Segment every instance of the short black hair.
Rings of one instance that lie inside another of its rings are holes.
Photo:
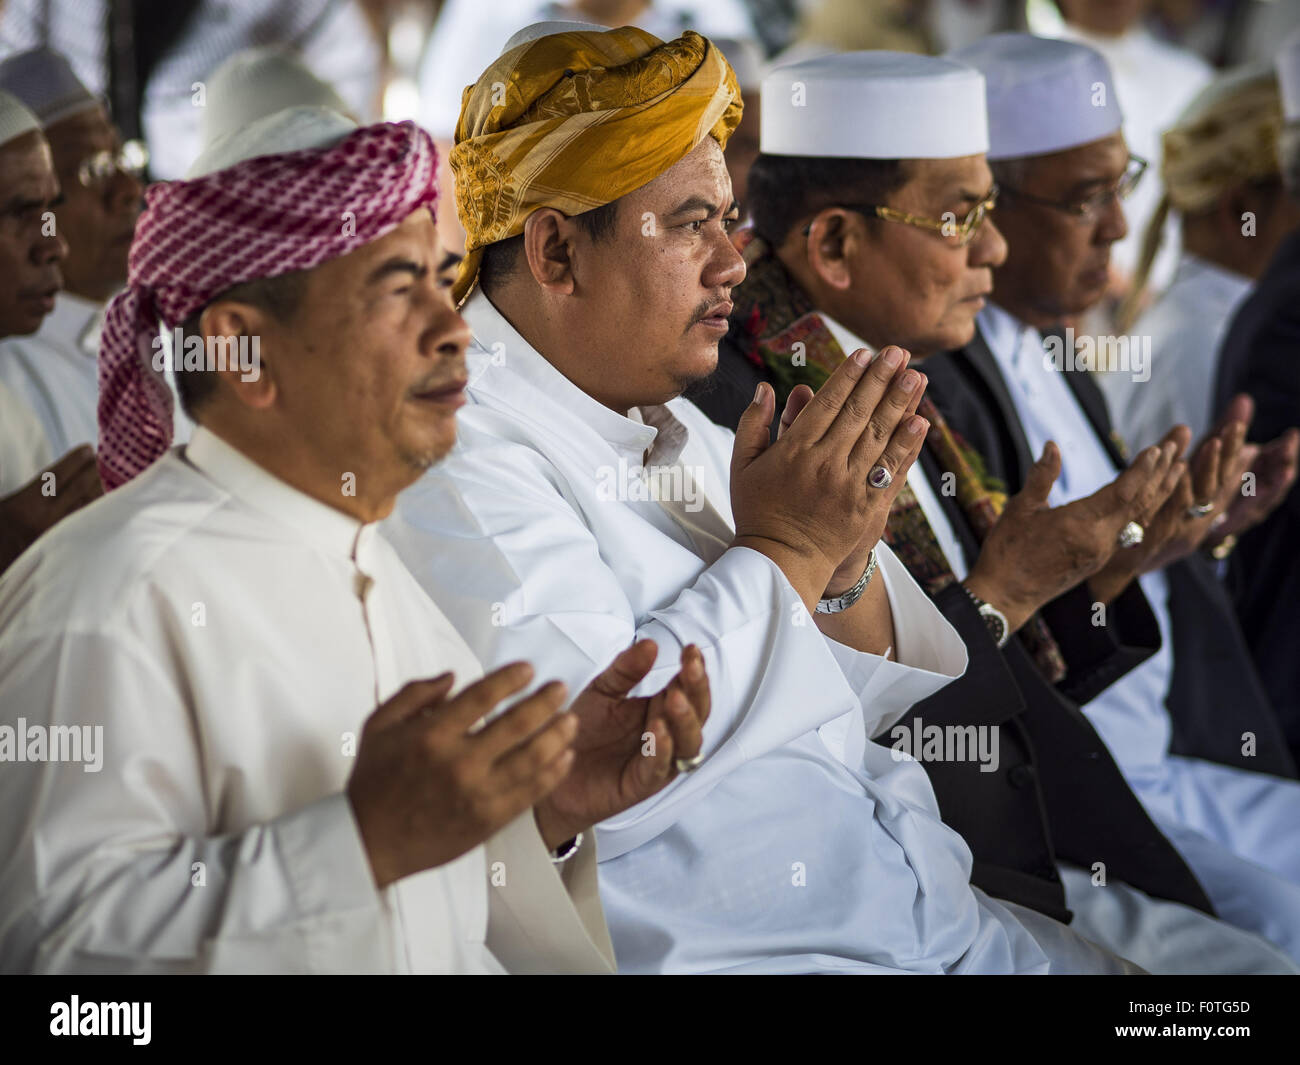
[[[524,235],[520,234],[485,246],[480,264],[478,283],[485,293],[489,294],[511,278],[516,271],[524,240]],[[604,242],[612,238],[617,227],[618,199],[572,217],[586,235],[594,242]]]
[[[906,183],[908,176],[905,161],[834,157],[802,157],[759,154],[749,172],[747,197],[755,234],[774,247],[780,245],[796,226],[821,210],[842,203],[883,204],[888,195]]]
[[[290,322],[301,305],[305,289],[305,271],[294,271],[272,277],[255,279],[235,285],[216,296],[181,323],[179,340],[182,347],[190,336],[202,337],[200,322],[203,309],[220,300],[234,300],[250,304],[264,311],[280,322]],[[212,397],[216,387],[216,376],[206,369],[183,369],[180,349],[172,352],[174,380],[182,409],[193,421],[196,412]]]

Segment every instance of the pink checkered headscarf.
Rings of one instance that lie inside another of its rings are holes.
[[[149,187],[130,251],[128,286],[112,300],[106,314],[99,357],[99,469],[105,489],[117,488],[153,463],[169,448],[172,438],[172,396],[163,376],[153,366],[159,317],[171,330],[224,291],[243,282],[311,268],[348,253],[386,234],[419,208],[435,203],[437,154],[430,136],[411,122],[358,128],[333,147],[259,156],[193,180],[159,183]]]

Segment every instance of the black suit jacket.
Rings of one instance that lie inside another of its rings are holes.
[[[1150,655],[1158,645],[1158,628],[1145,600],[1137,589],[1114,607],[1107,629],[1092,626],[1090,596],[1073,590],[1047,608],[1071,671],[1060,689],[1049,684],[1016,638],[999,651],[966,591],[954,584],[935,597],[935,603],[966,644],[970,661],[965,675],[912,708],[898,724],[999,726],[997,772],[984,773],[977,762],[925,762],[944,820],[966,839],[974,858],[972,881],[993,896],[1023,904],[1064,921],[1070,918],[1056,866],[1059,857],[1091,869],[1096,862],[1105,863],[1107,879],[1118,878],[1155,895],[1214,912],[1200,884],[1133,795],[1103,743],[1073,700],[1089,698]],[[718,423],[734,429],[760,381],[771,377],[724,340],[716,376],[695,391],[694,400]],[[978,555],[978,541],[955,500],[939,497],[970,565]],[[938,470],[927,450],[920,459],[932,484],[939,483]]]
[[[1209,561],[1197,555],[1165,568],[1170,595],[1174,672],[1167,704],[1173,723],[1172,749],[1177,753],[1276,775],[1296,777],[1295,765],[1271,705],[1259,679],[1230,602]],[[952,424],[984,457],[990,473],[1006,481],[1009,491],[1018,491],[1033,459],[1002,374],[981,336],[965,348],[928,359],[923,367],[930,381],[927,393]],[[1086,370],[1066,372],[1065,379],[1116,467],[1124,463],[1114,443],[1104,398]],[[1254,733],[1256,744],[1254,756],[1243,755],[1243,733]],[[1138,589],[1135,581],[1124,595]]]
[[[1276,709],[1294,756],[1300,761],[1300,488],[1298,484],[1269,519],[1243,536],[1230,561],[1228,583],[1242,627],[1266,689]],[[1257,406],[1250,439],[1266,442],[1300,421],[1300,232],[1285,241],[1232,322],[1221,349],[1216,388],[1216,410],[1239,392],[1249,392]]]

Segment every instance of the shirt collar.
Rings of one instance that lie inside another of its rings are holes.
[[[1041,337],[1038,332],[995,303],[990,302],[978,313],[977,324],[980,332],[994,357],[1005,372],[1016,372],[1016,358],[1022,349],[1027,335],[1036,337],[1041,347]]]
[[[94,358],[98,357],[99,337],[103,322],[103,304],[85,299],[64,290],[56,297],[54,309],[41,325],[41,332],[50,340]]]
[[[850,330],[829,315],[823,312],[818,312],[824,324],[842,350],[846,358],[859,348],[866,348],[874,356],[875,350]]]
[[[202,474],[237,500],[288,526],[329,554],[355,559],[373,537],[376,525],[363,523],[345,513],[307,495],[278,478],[200,424],[182,450],[183,457]]]
[[[565,376],[520,335],[481,290],[477,290],[461,311],[475,337],[467,356],[471,391],[505,404],[528,420],[537,420],[537,396],[544,397],[593,430],[617,452],[639,465],[645,462],[655,448],[661,429],[680,427],[684,443],[685,428],[666,407],[644,407],[623,416],[595,400]],[[598,458],[589,454],[584,456],[594,464]],[[673,457],[680,453],[680,444],[673,449]]]
[[[1184,252],[1180,259],[1172,285],[1181,282],[1194,282],[1203,294],[1209,294],[1225,303],[1234,303],[1244,297],[1253,284],[1250,278],[1213,263],[1189,252]]]

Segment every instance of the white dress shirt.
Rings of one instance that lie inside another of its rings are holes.
[[[454,669],[459,687],[481,675],[473,654],[371,526],[294,490],[201,427],[187,447],[175,449],[137,479],[59,524],[0,577],[0,723],[16,737],[53,726],[79,726],[87,740],[99,730],[98,770],[88,762],[16,760],[24,745],[11,739],[0,783],[0,967],[5,971],[112,972],[274,971],[489,972],[512,970],[599,970],[613,963],[595,887],[595,856],[587,846],[565,868],[573,903],[540,838],[531,811],[461,858],[377,890],[344,790],[364,720],[407,681]]]
[[[0,343],[0,379],[28,403],[41,423],[52,454],[58,458],[82,443],[97,447],[98,350],[103,318],[103,305],[63,291],[57,297],[53,312],[46,317],[37,333],[24,337],[11,337]]]
[[[1073,948],[1057,953],[1063,927],[1033,915],[1024,920],[1048,927],[1041,947],[1011,910],[969,886],[971,855],[962,839],[940,822],[934,793],[922,766],[868,740],[965,668],[965,651],[955,632],[884,544],[877,550],[896,629],[896,662],[851,649],[823,636],[780,569],[759,552],[733,547],[728,478],[733,437],[683,398],[624,417],[585,394],[533,349],[480,292],[463,312],[472,327],[470,404],[460,413],[458,447],[402,500],[385,533],[485,663],[530,657],[542,678],[557,676],[576,689],[636,637],[657,640],[660,660],[641,689],[657,690],[676,672],[682,645],[698,644],[709,672],[713,710],[704,732],[704,762],[652,799],[600,826],[602,894],[622,971],[1046,971]],[[628,486],[616,499],[607,488],[610,470],[644,467],[666,482],[688,475],[704,496],[682,491],[665,505]]]
[[[1130,447],[1136,450],[1158,442],[1175,424],[1184,423],[1192,429],[1194,443],[1208,432],[1220,412],[1212,410],[1219,349],[1235,311],[1251,290],[1251,279],[1184,252],[1170,287],[1136,322],[1131,332],[1138,338],[1151,339],[1150,380],[1135,382],[1130,374],[1118,371],[1097,375],[1116,426]]]
[[[25,485],[53,460],[46,436],[37,417],[28,404],[0,380],[0,497],[7,496]]]
[[[1061,472],[1049,495],[1049,504],[1056,506],[1089,496],[1116,478],[1117,471],[1069,387],[1044,348],[1042,334],[991,303],[979,315],[979,328],[1001,369],[1032,454],[1039,455],[1048,439],[1056,441],[1062,457]],[[1160,628],[1161,646],[1156,653],[1108,687],[1083,708],[1132,783],[1134,776],[1151,781],[1163,774],[1172,730],[1164,702],[1172,677],[1171,628],[1168,611],[1168,586],[1162,571],[1154,571],[1138,578]]]
[[[1174,669],[1167,578],[1158,570],[1138,577],[1161,631],[1161,648],[1150,658],[1117,680],[1082,708],[1106,744],[1136,794],[1197,875],[1221,917],[1242,928],[1259,933],[1300,961],[1300,783],[1170,753],[1173,726],[1165,704]],[[1071,391],[1044,351],[1040,334],[992,303],[979,316],[979,326],[1002,371],[1031,449],[1038,454],[1047,439],[1054,438],[1062,451],[1062,471],[1048,499],[1054,506],[1086,496],[1114,478],[1117,472]]]

